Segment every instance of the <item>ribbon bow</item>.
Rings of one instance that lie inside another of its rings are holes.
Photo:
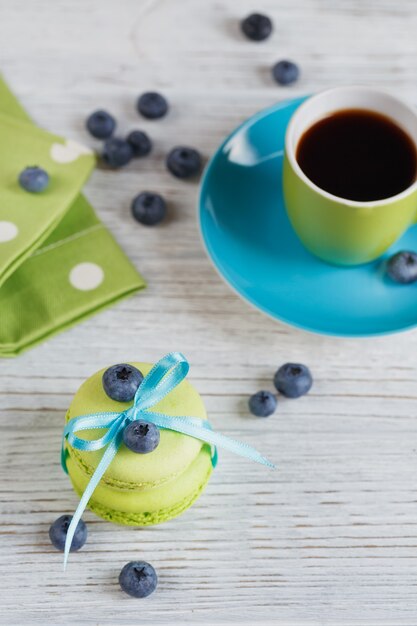
[[[132,421],[143,420],[150,422],[160,428],[175,431],[203,441],[212,446],[212,463],[214,468],[217,462],[217,445],[230,451],[272,468],[276,467],[250,446],[213,431],[208,421],[188,416],[173,416],[149,410],[174,389],[186,376],[189,370],[189,362],[180,352],[173,352],[163,357],[144,378],[135,395],[132,406],[122,412],[99,412],[72,418],[66,425],[63,433],[61,453],[61,464],[65,472],[68,473],[66,461],[68,454],[65,445],[66,440],[74,448],[83,451],[94,451],[107,447],[81,498],[68,529],[66,538],[64,556],[64,568],[65,568],[76,527],[94,491],[117,452],[123,440],[123,432]],[[102,437],[92,440],[87,440],[77,437],[76,432],[92,429],[108,429]]]

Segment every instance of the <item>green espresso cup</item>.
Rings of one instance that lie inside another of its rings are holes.
[[[355,265],[372,261],[384,253],[417,219],[417,179],[406,189],[394,196],[380,200],[361,202],[335,196],[318,187],[302,171],[296,159],[297,146],[302,136],[315,122],[338,111],[352,109],[362,109],[385,115],[403,129],[417,146],[417,113],[407,104],[385,92],[365,87],[338,87],[320,93],[306,100],[293,114],[286,132],[283,178],[283,188],[287,213],[295,231],[306,248],[321,259],[337,265]]]

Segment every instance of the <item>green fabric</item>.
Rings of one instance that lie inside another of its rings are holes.
[[[79,193],[95,162],[94,154],[84,147],[46,132],[33,125],[20,105],[0,77],[0,131],[2,139],[0,146],[0,356],[14,356],[27,348],[145,286],[144,281],[95,214],[87,200]],[[42,194],[31,194],[21,189],[17,181],[18,173],[28,165],[40,165],[50,174],[50,186]]]
[[[143,526],[167,521],[183,512],[198,498],[208,481],[212,471],[210,446],[194,438],[170,430],[161,430],[159,446],[152,452],[144,455],[134,453],[122,445],[94,492],[88,507],[105,519],[123,524]],[[102,382],[103,368],[84,382],[75,396],[67,413],[66,420],[91,412],[122,411],[132,403],[119,403],[109,398],[103,390]],[[207,414],[202,399],[194,387],[187,381],[183,381],[152,409],[171,415],[186,415],[207,419]],[[68,455],[67,466],[74,489],[79,495],[83,492],[102,456],[103,450],[89,452],[76,450],[67,444]],[[82,435],[84,439],[96,438],[105,432],[100,430],[83,431]],[[153,366],[145,363],[133,363],[145,376]]]

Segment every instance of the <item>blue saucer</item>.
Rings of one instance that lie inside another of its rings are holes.
[[[282,163],[285,131],[291,115],[305,98],[280,103],[251,117],[225,140],[209,163],[202,183],[199,207],[202,236],[209,255],[218,271],[232,288],[244,299],[273,318],[312,332],[341,336],[360,336],[383,335],[417,326],[417,285],[401,286],[384,277],[384,259],[354,268],[341,268],[324,263],[305,250],[292,229],[285,211],[281,185]],[[401,249],[417,250],[417,226],[410,229],[387,253],[386,257]]]

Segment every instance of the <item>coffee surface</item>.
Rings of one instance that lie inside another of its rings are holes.
[[[383,199],[396,195],[409,187],[416,180],[417,166],[416,146],[410,137],[393,121],[384,115],[361,109],[347,109],[338,111],[316,122],[301,136],[296,153],[296,159],[305,175],[320,188],[338,197],[363,202]]]

